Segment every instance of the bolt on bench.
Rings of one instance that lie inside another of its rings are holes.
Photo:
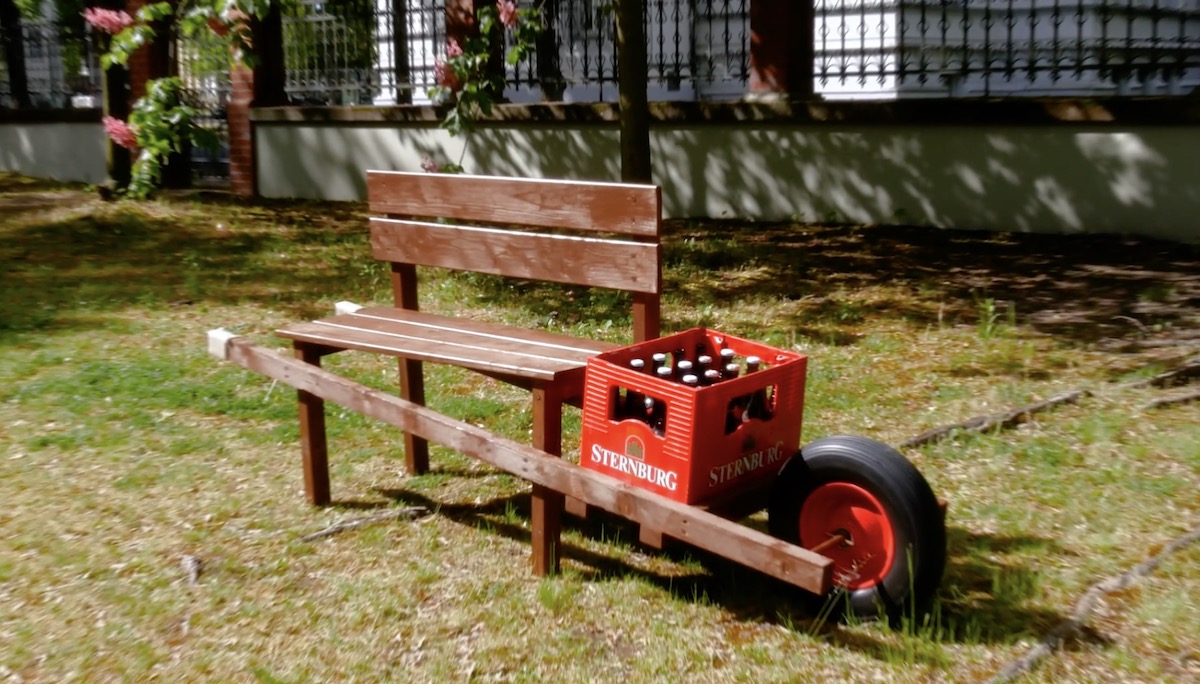
[[[580,405],[586,359],[616,345],[521,328],[418,311],[417,266],[438,267],[518,278],[631,291],[634,342],[659,336],[661,200],[657,186],[371,171],[367,173],[372,255],[391,264],[395,306],[364,308],[346,307],[338,316],[278,329],[277,334],[293,341],[297,358],[318,366],[322,356],[349,349],[399,357],[401,397],[424,405],[422,362],[459,365],[532,391],[533,447],[560,456],[562,404]],[[322,506],[330,501],[323,399],[301,390],[299,401],[305,485],[311,503]],[[535,573],[555,571],[562,495],[535,485],[532,506]],[[427,441],[406,431],[405,448],[408,473],[421,474],[429,470]]]

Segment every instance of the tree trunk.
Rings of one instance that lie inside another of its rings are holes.
[[[392,81],[396,89],[394,96],[396,104],[411,104],[413,91],[412,85],[413,81],[409,59],[408,13],[406,0],[392,0],[392,23],[391,28],[394,72]]]
[[[644,19],[644,0],[616,0],[617,46],[621,162],[621,178],[623,182],[650,183],[652,174],[649,128],[647,62],[647,55]]]
[[[534,55],[537,67],[537,75],[542,93],[542,100],[548,102],[560,102],[566,89],[560,66],[558,37],[556,30],[558,22],[560,0],[546,0],[542,5],[542,14],[545,27],[538,38]]]

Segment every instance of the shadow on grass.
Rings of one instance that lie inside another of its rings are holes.
[[[707,306],[737,306],[752,302],[790,303],[741,333],[752,336],[779,330],[835,344],[854,344],[865,323],[898,319],[922,326],[979,323],[987,301],[1002,315],[1012,310],[1019,325],[1070,341],[1133,349],[1146,340],[1200,339],[1200,246],[1122,237],[1009,234],[888,226],[867,227],[719,221],[670,220],[666,224],[664,267],[668,328],[707,324]],[[369,255],[365,206],[359,203],[244,200],[202,193],[151,203],[101,203],[85,193],[9,181],[0,187],[5,220],[0,228],[0,287],[13,294],[0,304],[0,334],[80,324],[87,315],[133,305],[264,302],[300,319],[324,314],[313,301],[370,296],[387,288],[386,270]],[[462,274],[451,276],[479,293],[479,304],[523,310],[537,320],[628,327],[628,299],[621,293]],[[70,205],[72,196],[81,209],[60,220],[40,220],[47,202]]]
[[[633,576],[670,594],[681,601],[715,603],[740,622],[777,624],[797,631],[820,635],[831,642],[887,661],[896,658],[896,643],[886,638],[822,623],[816,618],[820,603],[811,595],[734,562],[673,540],[661,551],[639,546],[637,524],[602,511],[591,511],[587,521],[564,515],[564,528],[593,541],[611,545],[613,553],[597,552],[564,542],[563,557],[586,567],[577,573],[582,580],[594,583]],[[944,644],[1010,644],[1024,637],[1039,636],[1066,617],[1061,613],[1038,605],[1040,574],[1030,553],[1051,554],[1063,552],[1053,541],[1035,537],[987,535],[952,527],[948,532],[951,553],[939,600],[927,623],[902,629],[903,637],[925,642],[928,647]],[[525,493],[479,503],[443,503],[408,489],[379,489],[377,493],[403,505],[425,507],[457,523],[529,544],[530,497]],[[623,558],[633,547],[646,556],[659,555],[686,566],[700,561],[706,572],[683,570],[678,574],[661,574],[639,567]],[[920,650],[907,656],[933,664],[941,663],[941,655],[931,652],[922,657]],[[1001,556],[1013,558],[1009,563],[990,559]]]
[[[104,314],[130,307],[183,307],[203,303],[229,304],[268,303],[299,317],[311,317],[317,300],[345,293],[348,285],[369,277],[374,266],[367,243],[364,217],[358,204],[240,202],[230,198],[181,200],[150,204],[96,202],[73,196],[86,210],[67,213],[62,220],[37,221],[47,207],[33,204],[26,209],[9,201],[0,228],[0,286],[8,294],[0,304],[0,340],[9,335],[45,329],[72,329],[102,323]]]
[[[783,315],[742,331],[751,336],[781,329],[832,344],[854,344],[865,321],[900,319],[919,326],[979,325],[988,301],[1001,316],[1011,310],[1018,325],[1075,343],[1097,343],[1120,350],[1134,350],[1147,338],[1200,340],[1200,246],[1121,236],[1071,236],[930,229],[921,227],[776,224],[721,221],[667,220],[663,265],[667,296],[683,298],[689,310],[759,301],[792,303]],[[497,278],[476,277],[473,283],[490,306],[525,307],[540,319],[601,323],[615,315],[626,322],[628,302],[607,292],[535,283],[514,283]],[[669,305],[664,314],[677,328],[708,323],[694,311],[673,311]],[[884,288],[866,297],[852,295],[878,286]]]

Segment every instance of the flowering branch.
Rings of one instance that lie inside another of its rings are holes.
[[[495,6],[485,6],[477,11],[479,35],[467,39],[464,45],[453,39],[447,42],[446,58],[435,60],[435,78],[438,85],[431,89],[431,97],[451,102],[453,106],[442,121],[442,126],[453,135],[463,132],[464,128],[481,115],[489,115],[495,102],[503,96],[504,77],[487,69],[493,53],[493,39],[504,30],[512,34],[511,45],[506,55],[506,63],[514,66],[532,52],[542,29],[540,12],[534,8],[520,9],[514,0],[499,0]]]
[[[249,24],[250,16],[262,16],[269,9],[271,0],[191,0],[182,3],[156,2],[144,5],[132,16],[124,11],[95,8],[84,9],[84,20],[98,30],[111,36],[107,52],[101,58],[102,66],[125,65],[133,54],[157,38],[156,26],[171,22],[184,37],[212,31],[230,45],[230,64],[250,62],[251,34]],[[166,160],[173,153],[181,153],[189,143],[215,151],[220,143],[213,132],[196,124],[198,112],[184,102],[184,89],[179,77],[170,77],[148,81],[146,94],[135,103],[128,122],[110,117],[103,118],[104,129],[114,143],[137,153],[131,172],[131,180],[126,192],[133,197],[146,198],[159,183]]]

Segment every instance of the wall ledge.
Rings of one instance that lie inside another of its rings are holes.
[[[769,101],[650,103],[651,124],[690,125],[753,123],[772,125],[953,125],[957,126],[1068,125],[1120,126],[1137,125],[1190,125],[1200,123],[1200,98],[1121,98],[1081,99],[1077,98],[916,100],[888,101]],[[252,109],[251,117],[256,123],[306,124],[437,124],[447,108],[427,105],[373,107],[274,107]],[[480,117],[480,125],[505,125],[561,123],[610,125],[617,123],[619,108],[613,103],[543,103],[497,105],[490,116]]]
[[[49,124],[72,123],[94,123],[98,124],[101,120],[101,110],[92,108],[80,109],[36,109],[24,110],[0,108],[0,124]]]

